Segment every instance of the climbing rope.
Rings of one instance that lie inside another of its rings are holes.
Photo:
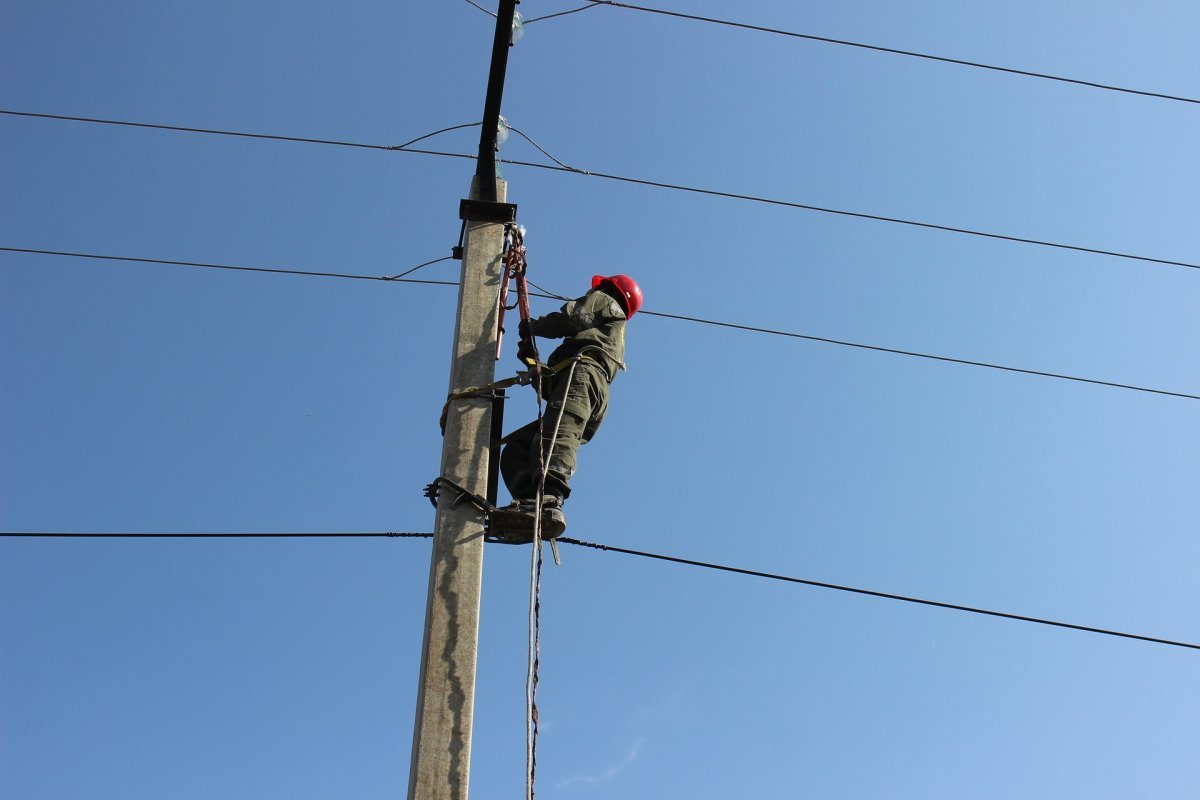
[[[540,586],[543,562],[542,556],[540,530],[540,501],[535,509],[538,515],[535,519],[533,543],[531,558],[531,573],[529,623],[529,655],[527,667],[526,694],[527,707],[526,715],[527,753],[526,765],[527,775],[526,796],[527,800],[534,800],[534,790],[536,775],[536,753],[538,734],[538,712],[536,696],[539,679],[540,653]]]
[[[523,323],[521,344],[535,391],[537,406],[539,476],[534,501],[534,509],[529,606],[528,656],[526,689],[527,777],[526,800],[534,800],[537,761],[536,756],[539,731],[537,699],[540,661],[540,587],[544,562],[542,546],[542,514],[544,506],[546,481],[571,384],[582,354],[576,354],[566,361],[551,367],[542,364],[530,323],[531,318],[526,274],[527,266],[524,229],[510,224],[505,233],[505,270],[500,293],[497,337],[499,358],[499,340],[503,333],[503,315],[507,309],[508,287],[511,280],[515,285],[517,296],[516,307]],[[547,395],[545,381],[548,377],[555,380],[549,393],[557,397],[557,407],[549,437],[546,436],[546,418],[544,402]],[[558,372],[568,365],[565,382],[559,383]]]
[[[537,408],[539,468],[540,478],[535,497],[529,606],[528,651],[526,690],[526,799],[534,800],[536,773],[536,752],[538,733],[538,714],[536,694],[539,677],[540,631],[540,586],[543,563],[541,545],[541,515],[548,458],[544,450],[543,382],[545,369],[540,361],[535,338],[528,324],[531,318],[526,281],[527,261],[523,227],[510,224],[505,228],[505,264],[499,299],[496,359],[499,359],[504,330],[503,323],[507,305],[510,281],[515,284],[517,296],[516,307],[523,322],[521,348],[532,356],[525,359],[530,368],[528,372],[535,390]]]
[[[545,417],[542,406],[541,383],[541,369],[538,373],[539,478],[535,502],[533,545],[531,560],[530,622],[530,658],[527,676],[527,704],[528,708],[527,725],[528,748],[527,755],[527,800],[534,800],[534,787],[536,771],[536,749],[538,734],[538,714],[536,695],[539,679],[540,651],[540,586],[543,564],[541,521],[549,463],[552,458],[575,369],[581,359],[580,354],[572,358],[557,402],[557,412],[549,440],[549,448],[545,447],[544,429]],[[557,385],[554,394],[559,394]]]

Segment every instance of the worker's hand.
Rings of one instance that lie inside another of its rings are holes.
[[[530,321],[525,319],[521,319],[518,326],[518,333],[521,339],[528,339],[532,337],[531,326]]]
[[[520,361],[525,364],[531,361],[536,361],[537,357],[537,353],[529,339],[523,339],[518,343],[517,356]]]

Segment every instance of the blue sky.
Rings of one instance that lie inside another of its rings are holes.
[[[1200,426],[1194,401],[641,316],[630,324],[628,362],[600,435],[581,451],[568,534],[590,541],[1184,641],[1200,642],[1197,533]],[[1193,651],[776,583],[565,546],[544,580],[539,797],[572,800],[600,797],[1194,798],[1199,781],[1200,683]],[[435,476],[454,309],[453,288],[94,261],[0,252],[0,527],[8,531],[430,531],[433,514],[420,489]],[[1200,262],[1200,107],[606,8],[533,24],[511,54],[504,115],[563,162],[585,169],[1193,263]],[[6,540],[0,541],[0,795],[22,800],[395,798],[406,786],[430,546],[425,540]],[[532,280],[564,295],[582,292],[593,272],[635,274],[652,310],[1194,394],[1199,393],[1198,271],[506,166],[510,197],[527,229]],[[0,15],[0,108],[389,145],[481,117],[492,20],[466,3],[7,3]],[[449,253],[473,166],[468,160],[0,116],[0,246],[386,276]],[[812,3],[663,0],[664,8],[1200,99],[1193,3]],[[523,791],[527,550],[495,546],[486,551],[471,795],[487,800]],[[430,139],[432,149],[474,153],[476,129]],[[559,0],[525,0],[526,18],[575,7]],[[509,403],[509,428],[533,416],[532,396]],[[444,261],[417,274],[453,281],[458,265]],[[544,160],[515,136],[503,157]]]

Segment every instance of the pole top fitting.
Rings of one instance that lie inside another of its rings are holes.
[[[460,200],[459,215],[461,220],[476,222],[511,223],[516,221],[517,204],[469,199]]]

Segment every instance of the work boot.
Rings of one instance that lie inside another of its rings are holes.
[[[566,519],[562,509],[563,499],[553,495],[546,495],[543,500],[541,522],[541,536],[546,539],[553,539],[559,537],[566,529]]]
[[[534,514],[535,506],[534,501],[516,497],[510,504],[493,509],[488,516],[487,531],[494,541],[510,544],[523,544],[532,541],[535,518]]]

